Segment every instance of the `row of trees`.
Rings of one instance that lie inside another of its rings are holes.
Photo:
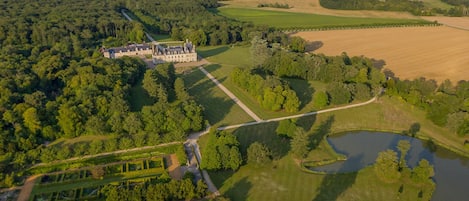
[[[446,127],[454,133],[463,136],[469,134],[469,81],[460,81],[455,85],[449,80],[444,81],[438,85],[435,80],[429,80],[422,78],[411,80],[401,80],[397,78],[392,78],[387,81],[387,86],[386,93],[393,96],[397,96],[409,103],[425,110],[427,118],[437,125],[444,127]]]
[[[320,0],[320,1],[321,6],[331,9],[356,10],[373,10],[396,11],[404,11],[409,12],[415,15],[426,16],[438,14],[442,14],[452,16],[457,16],[468,15],[463,11],[467,10],[468,2],[464,0],[442,0],[449,4],[455,6],[449,9],[433,8],[426,7],[423,1],[419,1],[397,0],[387,0],[385,1],[377,0]]]
[[[237,68],[232,71],[230,78],[235,84],[248,92],[257,99],[261,106],[266,109],[274,111],[282,110],[283,109],[288,112],[294,112],[298,111],[300,104],[299,98],[297,97],[296,92],[289,87],[288,84],[275,77],[271,76],[267,76],[266,79],[262,78],[261,76],[256,74],[252,74],[250,70],[246,69]]]

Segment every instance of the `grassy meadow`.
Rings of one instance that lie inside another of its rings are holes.
[[[407,19],[385,18],[375,18],[347,17],[343,17],[328,15],[321,15],[304,13],[300,13],[276,11],[244,8],[222,7],[215,10],[221,15],[243,21],[248,21],[260,25],[266,25],[278,28],[316,28],[327,27],[348,26],[371,25],[398,24],[412,24],[425,23],[426,21],[418,19]]]

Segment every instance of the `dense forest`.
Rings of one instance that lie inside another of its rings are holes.
[[[103,58],[99,50],[102,45],[119,45],[143,41],[143,25],[136,21],[131,22],[122,17],[119,11],[125,7],[125,1],[86,1],[82,0],[48,1],[34,1],[22,0],[16,1],[0,2],[0,49],[0,126],[2,131],[0,138],[0,187],[12,186],[15,182],[3,183],[6,177],[14,181],[19,181],[23,170],[32,164],[64,159],[74,156],[84,155],[180,140],[185,138],[186,133],[202,129],[204,121],[202,114],[203,109],[186,93],[183,80],[176,77],[172,64],[159,65],[156,69],[146,71],[146,64],[140,59],[126,57],[114,60]],[[46,146],[58,138],[73,138],[87,135],[108,136],[99,140],[95,140],[91,143],[81,142],[69,146],[60,144]],[[131,89],[141,85],[150,102],[142,106],[136,108],[132,103]],[[214,1],[202,1],[196,2],[183,0],[169,4],[175,7],[192,4],[199,8],[203,8],[207,15],[213,16],[202,6],[211,7]],[[171,21],[177,23],[183,18]],[[186,26],[183,24],[174,24],[174,26]]]
[[[356,10],[372,10],[395,11],[404,11],[409,12],[415,15],[424,16],[430,15],[441,14],[452,16],[457,16],[468,15],[463,11],[466,10],[469,3],[467,0],[442,0],[451,5],[455,6],[451,8],[446,10],[445,9],[435,8],[432,9],[425,6],[423,1],[396,0],[320,0],[321,6],[331,9]]]

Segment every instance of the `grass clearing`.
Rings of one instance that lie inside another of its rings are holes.
[[[407,19],[385,18],[376,18],[346,17],[301,13],[286,12],[278,11],[254,9],[221,7],[217,11],[221,15],[243,21],[248,21],[260,25],[266,25],[278,28],[316,28],[336,26],[347,26],[370,25],[397,24],[411,24],[426,23],[427,21],[419,19]]]
[[[422,1],[424,5],[425,6],[431,8],[438,8],[445,9],[449,9],[453,7],[455,6],[453,6],[448,4],[440,0],[424,0]]]

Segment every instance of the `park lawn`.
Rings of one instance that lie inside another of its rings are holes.
[[[326,86],[327,84],[317,81],[309,81],[291,78],[282,78],[290,83],[290,86],[296,93],[301,102],[300,109],[298,112],[292,113],[281,111],[273,111],[267,110],[261,107],[256,98],[244,90],[234,84],[229,77],[233,69],[238,67],[245,68],[252,66],[252,58],[249,50],[249,46],[236,46],[232,47],[222,46],[217,46],[213,47],[205,47],[201,50],[200,48],[198,52],[213,64],[205,66],[205,69],[209,72],[216,78],[240,100],[262,119],[268,119],[316,111],[320,108],[314,108],[312,100],[314,92],[319,91],[325,91]]]
[[[222,7],[217,9],[217,13],[224,16],[242,21],[247,21],[259,25],[266,25],[278,28],[316,28],[336,26],[347,26],[370,25],[395,24],[412,24],[425,23],[425,20],[415,19],[378,18],[343,17],[328,15],[319,15],[315,14],[299,13],[276,11],[244,8]]]
[[[72,138],[62,138],[55,140],[47,145],[48,146],[67,146],[72,145],[76,143],[80,143],[85,142],[89,143],[95,140],[101,140],[103,141],[115,138],[115,136],[113,135],[83,135],[78,137]]]
[[[407,181],[389,184],[383,182],[376,177],[372,168],[366,168],[354,173],[320,175],[302,171],[298,165],[298,161],[293,160],[289,152],[289,141],[283,137],[279,137],[275,132],[279,122],[270,122],[251,126],[243,127],[228,131],[236,135],[240,143],[240,149],[243,155],[246,156],[246,149],[252,143],[258,141],[266,145],[272,152],[274,161],[259,167],[248,165],[242,166],[237,172],[227,171],[210,172],[211,178],[222,193],[234,200],[396,200],[399,196],[400,200],[428,200],[427,198],[419,199],[419,193],[422,187],[414,186]],[[416,111],[409,111],[396,110],[389,105],[397,104],[399,108],[407,105],[388,98],[382,98],[379,102],[358,108],[313,116],[304,117],[297,120],[297,125],[304,128],[310,135],[311,143],[315,149],[311,151],[306,159],[315,161],[337,158],[337,153],[331,150],[324,138],[327,134],[332,134],[338,131],[361,129],[389,130],[396,131],[408,129],[413,122],[408,119]],[[401,122],[381,127],[394,116],[403,118]],[[435,188],[432,186],[426,186],[423,195],[427,195]],[[200,144],[202,150],[206,143],[204,138]],[[422,121],[422,127],[429,126],[427,122]],[[402,184],[403,188],[402,193],[398,193]]]
[[[196,101],[204,107],[204,115],[211,125],[218,126],[230,125],[253,121],[254,120],[237,105],[220,89],[199,70],[195,69],[190,73],[183,76],[183,78],[190,94],[194,97]]]

